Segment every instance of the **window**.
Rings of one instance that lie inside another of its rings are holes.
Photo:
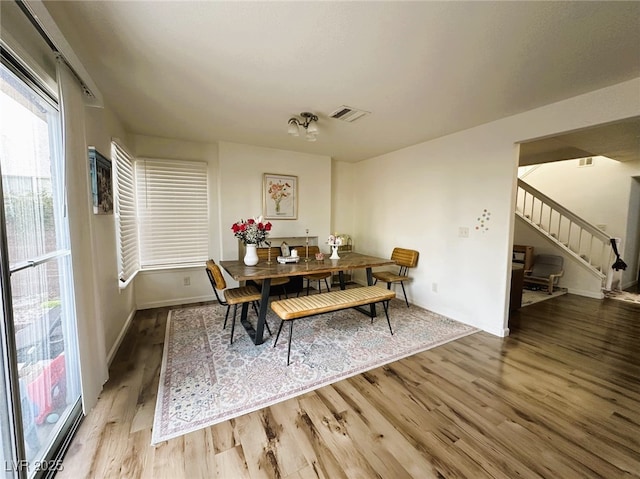
[[[115,163],[114,183],[116,216],[119,253],[119,277],[122,287],[126,286],[140,269],[146,269],[202,264],[208,259],[208,212],[207,189],[207,164],[203,162],[182,160],[150,159],[135,159],[115,140],[112,144],[112,157]]]
[[[123,287],[131,281],[140,267],[136,207],[134,167],[133,157],[118,142],[112,141],[112,156],[115,166],[114,183],[116,228],[118,252],[118,271],[119,279]]]
[[[57,101],[49,95],[40,78],[33,75],[21,60],[2,50],[0,68],[0,208],[0,263],[2,290],[0,340],[0,356],[3,366],[0,382],[4,396],[0,400],[0,424],[2,431],[1,457],[5,458],[5,478],[20,467],[24,473],[18,477],[33,477],[37,469],[26,465],[53,463],[52,459],[80,416],[80,377],[69,231],[65,206],[65,166],[61,148],[62,135]]]
[[[203,162],[180,160],[150,159],[136,159],[135,164],[137,206],[139,224],[140,260],[142,268],[156,268],[180,265],[201,265],[207,260],[208,254],[207,164]]]

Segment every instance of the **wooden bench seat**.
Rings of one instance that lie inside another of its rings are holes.
[[[366,286],[301,297],[285,299],[271,302],[271,308],[282,320],[274,344],[275,348],[285,320],[290,322],[290,332],[289,336],[287,366],[290,361],[290,353],[293,324],[293,320],[325,313],[356,307],[369,305],[382,302],[391,334],[393,334],[388,314],[388,302],[396,296],[395,292],[378,286]]]

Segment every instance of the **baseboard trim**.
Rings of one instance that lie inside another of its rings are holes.
[[[196,303],[206,302],[210,302],[212,299],[210,295],[205,296],[185,298],[178,298],[161,301],[156,301],[145,303],[138,304],[136,308],[139,310],[157,308],[162,307],[166,307],[189,304]]]
[[[570,288],[567,288],[567,292],[570,294],[573,294],[585,297],[587,297],[595,299],[604,299],[604,295],[603,291],[594,292],[594,291],[583,290]]]
[[[107,357],[107,363],[108,367],[110,367],[115,356],[130,326],[137,310],[133,310],[129,315],[109,353]]]

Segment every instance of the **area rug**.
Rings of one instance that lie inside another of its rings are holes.
[[[267,319],[274,334],[261,345],[255,346],[238,321],[232,346],[230,343],[230,324],[223,330],[225,308],[216,304],[173,310],[169,312],[152,437],[152,445],[259,409],[313,390],[326,385],[474,333],[477,329],[413,305],[408,309],[400,299],[391,301],[390,315],[393,331],[391,335],[381,306],[378,317],[372,323],[369,317],[355,310],[348,310],[297,320],[294,324],[290,366],[286,364],[287,357],[288,323],[284,328],[275,349],[274,341],[280,321],[270,309]],[[256,322],[253,313],[249,319]]]
[[[608,291],[604,293],[606,298],[638,304],[640,304],[640,294],[636,293],[629,292],[623,291]]]
[[[550,299],[566,294],[568,293],[563,290],[555,290],[551,295],[547,292],[543,290],[532,290],[524,289],[522,296],[522,306],[526,306]]]

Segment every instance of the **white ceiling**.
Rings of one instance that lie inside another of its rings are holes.
[[[206,142],[228,141],[331,156],[341,161],[358,161],[621,82],[640,76],[640,2],[378,2],[241,2],[47,1],[43,2],[99,88],[107,102],[131,133]],[[315,144],[287,135],[287,120],[305,110],[318,114],[320,134]],[[327,117],[342,104],[373,112],[352,124]]]

